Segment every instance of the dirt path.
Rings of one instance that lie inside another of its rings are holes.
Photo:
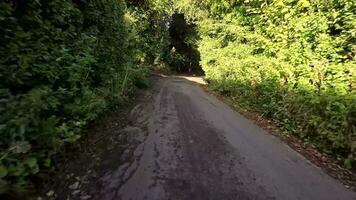
[[[200,199],[204,200],[211,199],[271,199],[292,200],[296,199],[309,200],[344,200],[355,199],[355,194],[346,188],[339,182],[331,178],[275,137],[267,133],[214,97],[208,94],[189,79],[176,77],[166,77],[155,80],[149,96],[134,108],[131,113],[132,124],[121,131],[128,135],[129,146],[123,156],[127,158],[124,162],[119,162],[121,155],[113,153],[104,158],[103,163],[110,163],[108,167],[103,168],[93,183],[89,183],[85,188],[88,192],[87,196],[78,197],[78,199],[100,199],[107,200],[112,199],[133,200],[150,199],[154,200],[167,199]]]

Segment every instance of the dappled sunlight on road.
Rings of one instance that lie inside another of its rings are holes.
[[[203,85],[206,85],[207,84],[203,77],[199,76],[201,77],[186,76],[179,76],[177,77],[183,78],[190,81]]]
[[[153,75],[155,75],[163,78],[170,78],[168,77],[175,78],[180,78],[193,82],[203,85],[207,85],[206,81],[204,80],[204,76],[193,76],[177,75],[166,75],[161,73],[157,73]]]

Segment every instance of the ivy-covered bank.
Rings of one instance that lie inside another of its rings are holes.
[[[80,138],[83,130],[89,122],[95,119],[105,110],[121,104],[135,88],[144,85],[147,72],[147,65],[153,62],[154,58],[158,57],[165,45],[164,34],[153,36],[153,30],[164,26],[159,24],[161,20],[152,8],[149,13],[132,5],[128,9],[124,0],[53,0],[49,1],[35,0],[9,0],[0,2],[0,114],[0,193],[4,192],[6,185],[15,185],[28,187],[32,176],[41,172],[45,172],[54,168],[53,156],[63,148],[65,144],[74,142]]]
[[[326,153],[333,154],[340,158],[348,168],[356,166],[356,2],[352,0],[220,0],[193,1],[181,5],[182,12],[188,13],[198,23],[201,40],[199,44],[199,49],[201,56],[201,65],[205,73],[210,86],[223,94],[231,97],[240,105],[256,111],[264,116],[272,119],[288,132],[297,135]]]

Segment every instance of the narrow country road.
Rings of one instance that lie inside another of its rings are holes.
[[[331,178],[275,137],[267,133],[214,97],[206,93],[201,87],[184,77],[157,77],[147,99],[135,107],[131,114],[134,123],[124,130],[130,135],[130,140],[135,147],[132,153],[132,160],[105,173],[99,180],[100,189],[94,199],[151,200],[197,200],[257,199],[304,200],[344,200],[355,199],[355,194],[346,188],[339,182]]]

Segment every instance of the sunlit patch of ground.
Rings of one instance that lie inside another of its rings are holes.
[[[204,81],[203,77],[186,76],[177,76],[177,77],[186,79],[187,80],[198,83],[198,84],[205,85],[207,84],[205,80]]]

